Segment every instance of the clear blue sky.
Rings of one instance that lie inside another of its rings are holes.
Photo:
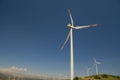
[[[91,67],[93,64],[93,56],[96,57],[97,61],[100,61],[102,64],[98,66],[99,68],[99,72],[101,73],[105,73],[117,75],[120,75],[120,63],[119,65],[120,59],[120,1],[118,0],[0,0],[0,68],[4,68],[13,66],[24,67],[36,73],[39,73],[53,75],[59,75],[60,73],[65,75],[69,75],[69,41],[62,51],[59,51],[61,46],[63,43],[67,35],[69,30],[66,25],[70,22],[70,21],[67,10],[69,7],[73,16],[75,26],[80,25],[94,24],[95,23],[101,24],[101,27],[97,27],[74,31],[74,47],[75,69],[75,75],[82,76],[86,75],[86,69],[87,67]],[[91,70],[90,74],[95,74],[95,70]]]

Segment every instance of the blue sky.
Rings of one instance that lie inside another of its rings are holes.
[[[65,75],[69,75],[69,41],[66,45],[62,51],[60,51],[60,48],[64,41],[69,31],[69,30],[66,25],[70,22],[70,21],[67,10],[69,8],[71,11],[74,21],[75,26],[80,25],[94,24],[95,23],[101,24],[101,27],[97,27],[80,30],[75,30],[74,33],[74,50],[75,72],[75,76],[82,76],[86,75],[86,68],[88,67],[92,67],[93,63],[93,56],[96,57],[97,61],[100,61],[102,64],[98,66],[99,68],[99,72],[102,73],[112,74],[116,75],[120,75],[120,63],[119,65],[120,57],[120,30],[120,23],[119,25],[120,19],[120,1],[118,0],[0,0],[0,68],[4,68],[13,66],[24,67],[36,73],[48,74],[53,76],[61,74]],[[89,73],[91,74],[95,74],[95,69],[94,69]]]

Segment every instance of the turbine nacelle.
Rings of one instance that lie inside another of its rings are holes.
[[[70,24],[70,23],[66,26],[69,28],[73,28],[75,27]]]

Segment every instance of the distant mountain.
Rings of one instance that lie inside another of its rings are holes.
[[[0,71],[0,80],[59,80],[58,77],[45,76],[45,75],[42,76],[37,74],[27,73],[18,73],[10,72],[6,72]],[[62,79],[61,78],[61,80],[62,80]]]
[[[12,73],[0,72],[0,80],[47,80],[48,77],[39,76],[30,74],[22,74],[18,73],[20,74],[16,73]]]
[[[74,80],[120,80],[120,76],[112,75],[105,74],[102,74],[98,75],[86,76],[82,78],[78,77],[75,77]]]

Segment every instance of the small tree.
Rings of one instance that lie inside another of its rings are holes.
[[[79,77],[75,77],[74,80],[79,80]]]
[[[102,77],[104,78],[108,78],[108,75],[107,74],[103,74]]]
[[[97,75],[95,75],[94,78],[97,79],[101,79],[101,77]]]

